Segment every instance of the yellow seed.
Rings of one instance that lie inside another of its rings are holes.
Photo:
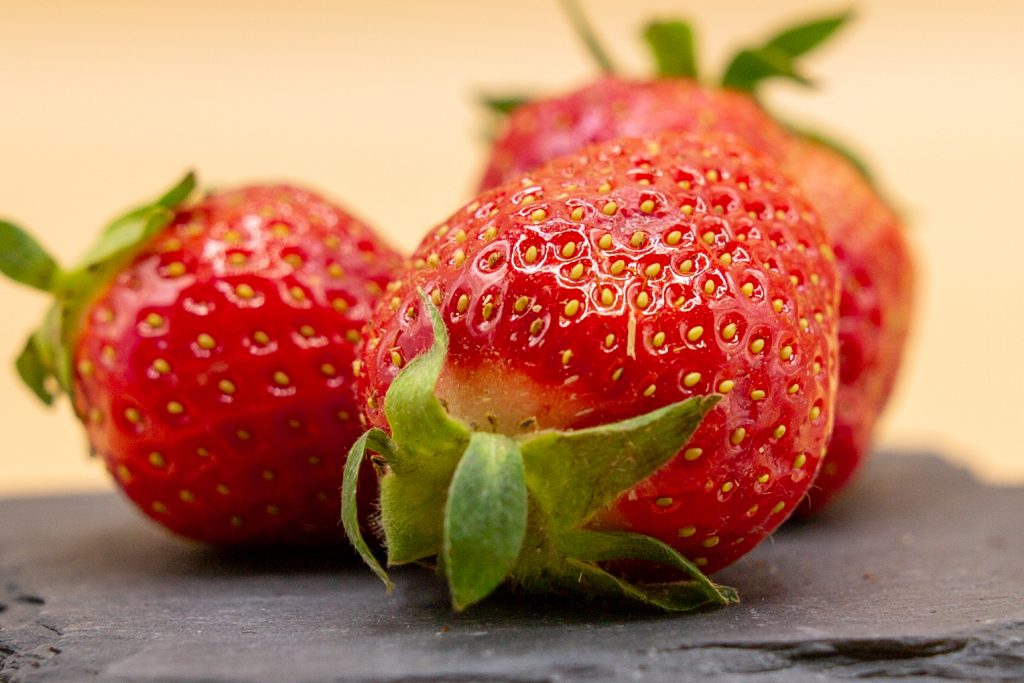
[[[275,371],[273,375],[273,380],[277,385],[281,386],[285,386],[290,384],[290,380],[289,376],[285,373],[281,371]]]
[[[241,516],[237,515],[233,515],[230,519],[230,524],[235,527],[240,527],[244,525],[244,520]]]
[[[157,373],[161,374],[165,374],[170,372],[171,367],[168,361],[162,358],[158,358],[153,361],[152,367]]]
[[[693,265],[693,261],[688,259],[682,262],[679,267],[679,272],[682,274],[687,274],[692,271]]]
[[[803,468],[806,463],[807,459],[806,454],[799,454],[795,459],[793,465],[794,469],[798,469]]]
[[[660,497],[655,500],[655,505],[659,507],[667,507],[673,504],[673,499],[670,497]]]
[[[721,490],[723,493],[727,493],[734,489],[734,482],[726,482],[721,486]]]
[[[344,299],[340,298],[334,298],[331,303],[335,311],[339,313],[343,313],[348,310],[348,303]]]
[[[353,329],[348,329],[345,334],[345,338],[348,342],[352,343],[356,343],[360,340],[360,336],[358,331]]]
[[[608,216],[614,215],[617,211],[618,205],[613,201],[608,201],[602,208],[602,213]]]
[[[456,307],[459,314],[464,313],[468,310],[469,302],[469,298],[466,294],[462,294],[457,301]]]
[[[702,236],[702,241],[706,244],[710,245],[713,244],[715,237],[715,233],[711,231],[707,231]]]
[[[773,310],[776,312],[781,312],[783,308],[784,304],[783,300],[777,298],[772,301]]]
[[[725,253],[719,258],[719,262],[724,265],[727,266],[731,265],[732,261],[732,257],[730,253]]]
[[[193,493],[187,490],[181,490],[179,493],[179,497],[182,502],[190,503],[195,501],[195,497]]]
[[[610,267],[609,272],[613,275],[619,275],[624,270],[626,265],[624,260],[619,259],[614,262]]]
[[[306,298],[306,293],[301,287],[295,286],[289,290],[292,297],[294,299],[297,301],[304,301]]]
[[[87,359],[83,359],[78,362],[77,367],[78,371],[82,376],[86,377],[90,376],[93,372],[94,368],[92,362]]]
[[[645,234],[641,231],[634,231],[630,238],[630,245],[634,248],[639,248],[644,244],[645,240]]]
[[[790,359],[793,354],[793,348],[789,345],[785,345],[780,351],[780,358],[785,361]]]
[[[713,182],[717,182],[719,178],[719,173],[713,169],[706,172],[706,176],[709,181]]]
[[[125,419],[129,422],[133,424],[138,424],[141,420],[141,414],[137,409],[133,408],[127,408],[124,412]]]
[[[809,415],[811,420],[816,420],[820,416],[821,410],[819,406],[816,405],[811,408]]]
[[[543,321],[539,318],[534,320],[531,324],[530,329],[530,333],[535,336],[540,333],[543,327]]]
[[[328,377],[334,377],[337,373],[335,366],[329,363],[325,363],[321,365],[320,370],[322,374]]]
[[[812,273],[810,276],[811,283],[815,285],[819,284],[820,278],[817,273]]]
[[[302,325],[299,329],[300,335],[306,338],[310,338],[316,335],[316,331],[312,326],[308,325]]]
[[[794,285],[798,285],[799,283],[799,278],[795,275],[790,275],[789,278],[790,282]]]
[[[686,337],[691,342],[697,342],[702,336],[705,329],[701,326],[695,326],[690,328],[687,332]]]
[[[805,318],[801,317],[798,322],[799,326],[802,331],[806,331],[809,327],[809,321]]]
[[[704,292],[709,295],[713,294],[716,289],[716,285],[714,281],[709,279],[705,283],[704,288]]]
[[[615,370],[612,375],[612,380],[617,381],[621,378],[624,372],[624,368],[620,367]]]
[[[584,214],[584,211],[582,207],[577,207],[573,209],[570,215],[570,218],[575,221],[581,220]]]
[[[580,304],[578,300],[572,299],[566,304],[564,308],[564,312],[566,316],[571,317],[576,315],[579,309]]]
[[[185,274],[186,268],[184,264],[178,260],[169,264],[166,268],[165,272],[168,277],[175,278],[179,277]]]
[[[614,301],[614,296],[613,291],[607,288],[603,288],[601,292],[601,303],[606,306],[610,306]]]
[[[692,447],[685,450],[683,455],[685,460],[689,461],[693,461],[699,459],[703,452],[701,448],[696,447]]]
[[[527,248],[524,256],[526,263],[534,263],[536,260],[538,255],[538,251],[535,246],[531,246]]]
[[[660,273],[661,269],[661,265],[657,263],[651,263],[645,270],[645,274],[649,277],[656,277]]]
[[[258,331],[253,334],[253,338],[256,343],[262,345],[266,345],[270,341],[269,337],[266,333],[261,331]]]
[[[644,309],[650,304],[650,298],[647,292],[640,292],[636,299],[636,304],[639,308]]]
[[[131,471],[124,465],[122,464],[116,468],[116,474],[119,480],[126,483],[132,478]]]
[[[561,251],[561,255],[565,258],[570,258],[574,255],[576,250],[576,246],[574,242],[567,242],[563,247]]]
[[[776,428],[773,433],[775,438],[778,439],[782,438],[785,434],[787,430],[785,425],[780,424]]]
[[[228,256],[228,260],[231,265],[239,266],[243,265],[248,262],[248,257],[245,253],[239,252],[233,252]]]
[[[168,510],[167,506],[163,503],[159,501],[155,501],[150,505],[153,511],[159,514],[167,514]]]
[[[718,536],[711,536],[704,539],[701,543],[702,546],[706,548],[710,548],[715,546],[719,543],[720,539]]]
[[[606,348],[610,348],[614,344],[615,340],[615,335],[610,333],[605,337],[604,344]]]
[[[485,241],[491,241],[496,237],[497,233],[497,228],[492,225],[487,228],[483,233],[483,237]]]
[[[250,439],[251,435],[249,431],[242,429],[236,430],[236,437],[242,441],[246,441]]]
[[[161,453],[155,451],[150,453],[148,457],[148,461],[153,467],[162,468],[166,466],[166,462],[164,458]]]
[[[785,501],[780,501],[772,508],[771,513],[776,514],[782,511],[785,507]]]
[[[564,366],[568,365],[572,357],[573,353],[571,349],[567,349],[562,352],[561,357],[562,365]]]
[[[700,381],[701,377],[701,373],[697,372],[690,372],[684,376],[683,382],[684,386],[689,388],[694,386]]]
[[[163,325],[165,321],[163,317],[158,314],[154,313],[150,313],[146,316],[145,321],[147,325],[154,328],[159,327]]]
[[[749,347],[750,351],[755,354],[760,353],[763,349],[765,345],[765,340],[761,338],[757,338],[752,341]]]
[[[458,247],[453,253],[453,265],[459,267],[463,265],[466,259],[466,254],[464,250]]]
[[[730,442],[734,445],[739,445],[744,440],[746,435],[746,431],[744,427],[739,427],[733,431],[730,438]]]
[[[754,516],[757,512],[759,508],[759,504],[753,504],[746,512],[746,516],[750,517]]]
[[[681,232],[677,230],[669,233],[666,237],[666,243],[670,246],[674,246],[680,242],[681,238]]]
[[[815,362],[813,365],[813,373],[816,374],[820,373],[822,367],[820,362]]]
[[[606,233],[599,239],[598,244],[599,248],[606,250],[611,248],[613,243],[612,237],[610,233]]]
[[[655,207],[655,203],[649,199],[643,201],[640,205],[640,210],[644,213],[648,214],[652,213]]]
[[[236,390],[235,384],[229,380],[223,379],[218,382],[218,387],[221,392],[225,394],[234,394]]]
[[[767,473],[761,475],[757,478],[757,482],[761,484],[764,484],[768,482],[771,476]]]
[[[331,263],[327,269],[328,274],[333,278],[337,279],[343,277],[344,273],[343,269],[339,264],[335,263]]]
[[[529,298],[525,296],[521,296],[515,301],[514,306],[514,310],[519,313],[521,313],[525,311],[529,304]]]
[[[294,268],[297,268],[301,266],[303,262],[302,257],[295,253],[291,253],[284,256],[284,261],[290,265]]]
[[[397,296],[392,298],[389,304],[391,311],[397,311],[401,304],[401,299]]]
[[[544,221],[547,217],[547,212],[543,209],[535,209],[531,214],[531,219],[534,223]]]
[[[736,383],[732,380],[723,380],[718,387],[718,392],[724,394],[728,394],[734,387]]]
[[[440,289],[435,287],[430,294],[432,303],[436,306],[439,307],[441,303],[441,293]]]
[[[664,332],[659,332],[652,336],[651,342],[654,347],[657,348],[661,347],[664,344],[666,336]]]
[[[681,211],[684,215],[690,215],[693,213],[694,209],[693,205],[685,204],[680,207]]]
[[[760,389],[756,389],[750,392],[750,396],[751,400],[756,401],[763,400],[766,396],[766,392]]]
[[[645,397],[649,397],[653,395],[656,391],[656,387],[653,383],[644,390],[643,394]]]
[[[174,415],[178,415],[184,412],[184,406],[179,402],[175,401],[171,401],[167,403],[166,408],[167,412]]]
[[[754,284],[749,282],[742,285],[740,289],[742,293],[748,297],[752,295],[754,291]]]
[[[787,391],[789,394],[793,394],[798,393],[800,388],[799,384],[795,383],[788,387]]]
[[[680,528],[678,532],[679,537],[686,538],[693,536],[696,532],[696,527],[691,525],[684,527]]]
[[[722,338],[727,341],[732,340],[736,334],[737,330],[737,325],[734,323],[728,323],[722,330]]]
[[[454,233],[453,236],[456,243],[462,243],[467,239],[467,234],[464,229],[460,229]]]
[[[239,298],[246,299],[250,299],[255,296],[255,292],[253,288],[247,284],[243,283],[238,285],[235,289],[235,293]]]
[[[532,195],[527,195],[522,198],[521,205],[526,206],[533,204],[536,200],[536,196]]]
[[[604,194],[610,192],[612,188],[610,182],[606,182],[598,187],[598,192]]]
[[[493,302],[487,300],[482,307],[481,314],[484,320],[489,320],[492,315],[495,306]]]

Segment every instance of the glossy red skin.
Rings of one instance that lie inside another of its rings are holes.
[[[686,448],[662,469],[621,496],[592,522],[596,527],[636,531],[660,538],[713,572],[750,550],[788,516],[810,485],[831,430],[836,361],[835,320],[838,290],[834,265],[819,247],[824,241],[816,217],[770,162],[730,138],[715,141],[668,134],[597,147],[484,193],[427,236],[413,256],[414,265],[378,308],[369,326],[361,378],[368,400],[366,417],[373,425],[386,426],[381,400],[400,367],[428,347],[432,339],[415,292],[420,288],[436,297],[451,338],[448,362],[437,388],[453,413],[465,420],[513,434],[547,427],[580,428],[624,419],[688,397],[722,390],[721,381],[734,380],[735,386],[706,418]],[[634,357],[630,357],[630,318],[635,319]],[[722,333],[730,321],[739,325],[730,341]],[[618,204],[614,217],[601,212],[610,199]],[[651,297],[646,309],[635,303],[641,290]],[[786,361],[779,355],[786,344],[798,350]],[[742,426],[747,437],[734,445],[730,437]],[[758,336],[767,342],[759,353],[749,350]],[[684,451],[702,447],[700,458],[686,459]],[[611,267],[621,258],[628,266],[616,276]],[[690,341],[687,333],[699,324],[704,334]],[[648,198],[656,204],[650,215],[640,208]],[[695,371],[702,376],[690,387],[684,378]],[[601,302],[604,287],[613,293],[612,304]],[[767,392],[763,401],[750,398],[754,388]],[[631,242],[635,230],[646,236],[638,247]],[[530,305],[518,312],[515,303],[525,295]],[[529,247],[538,247],[537,260],[528,263]],[[686,259],[695,263],[688,274],[679,272]],[[726,251],[734,257],[730,266],[718,261]],[[613,244],[605,250],[600,243],[610,233]],[[740,289],[748,282],[757,285],[749,295]],[[696,207],[688,217],[680,209],[684,204]],[[576,265],[584,266],[579,280],[572,277]],[[777,438],[773,433],[781,423],[788,429]],[[659,273],[647,275],[652,264],[662,265]],[[687,178],[693,186],[689,191],[677,183]],[[579,221],[571,217],[575,208],[584,210]],[[660,347],[655,340],[658,331],[666,334]],[[702,238],[713,231],[711,246]]]
[[[340,539],[339,489],[345,452],[361,431],[350,369],[359,332],[400,259],[377,239],[366,226],[316,195],[290,186],[256,186],[216,195],[178,212],[169,226],[125,266],[85,314],[75,350],[74,404],[86,427],[90,443],[129,498],[145,513],[179,535],[214,544],[312,543]],[[215,345],[207,350],[198,340],[203,333],[212,336]],[[238,293],[239,284],[253,288],[249,300]],[[164,321],[154,328],[146,320],[153,313]],[[170,364],[164,373],[153,364],[158,358]],[[340,298],[348,304],[341,313],[331,303]],[[253,336],[263,331],[270,341],[260,345]],[[274,380],[275,372],[287,374],[287,385]],[[245,262],[233,263],[231,254],[246,254]],[[233,383],[233,393],[219,386],[222,379]],[[180,414],[167,407],[173,400],[181,404]],[[324,373],[325,362],[335,367],[332,377]],[[129,419],[129,410],[139,411],[138,422]],[[293,287],[301,288],[303,298],[293,296]]]
[[[910,323],[914,289],[914,266],[899,218],[847,160],[823,146],[789,135],[746,94],[702,86],[689,79],[633,81],[608,76],[568,95],[530,103],[512,112],[495,145],[480,187],[486,188],[518,176],[547,161],[574,152],[586,144],[665,130],[699,133],[731,133],[775,158],[817,211],[837,257],[843,296],[840,314],[840,384],[838,389],[835,434],[828,450],[828,460],[802,511],[820,509],[846,484],[870,452],[875,425],[896,380]]]

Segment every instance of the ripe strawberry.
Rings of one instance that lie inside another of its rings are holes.
[[[208,196],[197,203],[181,206],[195,185],[191,175],[163,198],[116,221],[79,268],[64,272],[21,230],[10,224],[0,224],[0,236],[6,247],[1,270],[18,280],[54,294],[57,301],[45,324],[31,339],[18,364],[23,377],[43,400],[50,403],[61,389],[69,393],[92,446],[126,494],[141,510],[176,534],[216,544],[318,541],[337,537],[342,450],[359,436],[357,409],[349,371],[361,329],[398,259],[366,226],[313,193],[285,185],[255,186]]]
[[[696,133],[731,133],[776,159],[818,212],[837,258],[843,296],[840,312],[840,371],[835,432],[822,473],[804,508],[820,509],[849,479],[870,451],[874,427],[894,384],[908,330],[913,296],[913,265],[899,219],[858,169],[860,163],[809,137],[787,130],[762,109],[753,96],[759,81],[778,75],[804,82],[792,62],[826,38],[847,19],[843,16],[810,23],[781,33],[760,48],[741,51],[727,70],[720,88],[697,83],[690,29],[680,22],[652,23],[645,32],[659,65],[660,79],[637,81],[607,75],[568,95],[526,104],[511,111],[494,148],[480,187],[487,188],[518,176],[547,161],[573,152],[591,143],[667,130]],[[595,55],[606,72],[611,70],[607,57],[601,52]]]
[[[527,586],[588,584],[591,591],[617,591],[652,602],[651,592],[603,574],[588,560],[652,558],[636,549],[611,555],[576,537],[565,550],[560,533],[628,532],[657,540],[713,572],[749,551],[785,519],[809,488],[831,431],[836,361],[837,273],[815,215],[772,163],[730,137],[668,134],[595,146],[482,194],[425,237],[407,274],[399,278],[370,321],[361,370],[369,424],[392,432],[372,431],[350,458],[353,467],[367,444],[380,455],[382,523],[391,565],[441,554],[458,608],[480,598],[458,576],[482,571],[466,559],[456,568],[450,535],[496,506],[497,492],[473,506],[453,497],[475,439],[492,438],[521,451],[530,502],[524,553],[516,546],[504,574]],[[628,420],[661,408],[718,394],[725,395],[718,407],[702,403],[699,428],[654,442],[665,451],[655,464],[637,469],[639,434],[618,442]],[[422,377],[432,337],[446,335],[450,336],[446,365]],[[425,292],[444,320],[433,328],[416,292]],[[557,440],[580,444],[558,449],[547,430],[567,430]],[[450,416],[427,405],[436,392]],[[486,490],[492,478],[477,477],[473,486]],[[491,536],[498,523],[478,523]],[[646,567],[639,577],[660,575]]]

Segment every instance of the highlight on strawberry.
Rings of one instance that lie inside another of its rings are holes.
[[[736,593],[705,578],[755,547],[792,513],[815,477],[832,428],[837,360],[838,285],[835,260],[815,213],[772,160],[733,136],[662,134],[592,146],[483,193],[427,235],[370,320],[358,370],[370,429],[350,451],[343,493],[343,520],[348,537],[389,586],[387,574],[366,546],[356,510],[361,496],[355,473],[368,456],[380,475],[380,528],[391,565],[432,561],[447,579],[455,609],[465,609],[503,584],[528,592],[580,592],[678,610],[735,602]]]
[[[575,3],[565,2],[569,15],[602,74],[591,83],[564,95],[533,100],[525,97],[489,97],[485,101],[502,119],[481,184],[484,189],[516,177],[552,159],[573,153],[591,143],[667,130],[694,133],[730,133],[774,158],[818,213],[837,260],[842,289],[839,326],[841,360],[835,431],[824,468],[803,507],[804,513],[822,508],[850,479],[870,452],[875,426],[897,378],[909,328],[914,295],[914,264],[899,216],[884,201],[863,164],[841,144],[769,114],[758,100],[759,89],[769,80],[782,79],[808,86],[814,82],[804,74],[799,62],[847,23],[852,15],[841,13],[806,22],[780,31],[762,43],[739,50],[716,80],[700,80],[693,29],[684,21],[669,20],[650,22],[642,33],[656,64],[655,76],[637,79],[620,75]]]
[[[9,222],[0,222],[0,272],[51,296],[55,302],[16,362],[22,379],[44,403],[50,404],[62,393],[69,394],[93,452],[102,458],[118,485],[142,512],[177,534],[209,543],[308,543],[339,540],[339,490],[345,450],[359,437],[358,409],[350,370],[361,329],[400,259],[361,222],[312,192],[287,185],[262,185],[221,192],[191,202],[196,180],[190,173],[161,197],[114,220],[79,264],[64,270],[26,231]]]

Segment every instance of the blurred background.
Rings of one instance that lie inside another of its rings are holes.
[[[423,232],[469,199],[483,165],[488,118],[476,102],[480,92],[556,92],[573,88],[596,72],[554,0],[298,2],[183,0],[60,2],[3,0],[0,11],[0,215],[30,227],[63,262],[77,258],[108,218],[170,184],[186,168],[196,168],[207,187],[276,179],[299,181],[324,191],[378,227],[392,243],[409,252]],[[1024,51],[1020,39],[1024,5],[1018,0],[860,0],[855,7],[859,19],[805,65],[821,86],[813,93],[782,83],[766,89],[768,105],[798,121],[817,122],[860,150],[909,221],[923,280],[912,347],[881,433],[880,448],[930,449],[967,466],[989,481],[1024,481],[1024,459],[1019,438],[1024,367],[1015,349],[1024,331],[1020,290],[1024,241],[1018,205],[1024,149]],[[26,331],[40,319],[46,304],[38,294],[3,281],[0,285],[0,496],[110,487],[100,463],[90,461],[66,402],[48,411],[20,384],[12,367]],[[734,47],[758,41],[792,20],[836,12],[847,5],[816,1],[582,0],[595,28],[623,67],[642,75],[651,64],[638,37],[645,18],[683,16],[697,25],[704,73],[716,76]]]

